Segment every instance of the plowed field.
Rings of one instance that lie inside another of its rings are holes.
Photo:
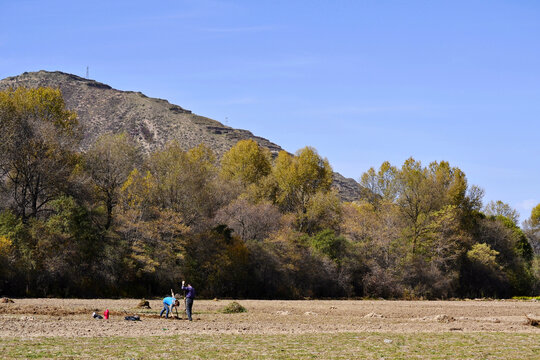
[[[97,337],[120,336],[135,337],[157,335],[196,334],[296,334],[370,332],[394,333],[495,332],[540,334],[540,328],[526,324],[526,313],[540,318],[540,302],[528,301],[333,301],[326,300],[286,301],[241,300],[238,302],[247,309],[246,313],[224,314],[219,311],[231,301],[196,300],[194,306],[194,321],[190,323],[180,309],[181,319],[167,319],[157,317],[163,305],[160,300],[150,300],[151,309],[140,309],[136,307],[139,301],[135,299],[113,300],[51,299],[14,299],[14,303],[0,304],[0,337],[8,338],[59,337]],[[97,320],[91,317],[94,311],[102,314],[107,307],[111,314],[110,320]],[[126,315],[140,315],[141,321],[135,322],[123,320]]]

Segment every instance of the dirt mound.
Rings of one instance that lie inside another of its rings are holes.
[[[436,315],[434,319],[439,322],[443,323],[447,323],[455,321],[455,319],[451,316],[449,316],[445,314],[439,314],[441,315]]]
[[[529,314],[524,316],[526,317],[526,324],[529,325],[537,327],[540,327],[540,318],[536,317],[534,316],[536,315]]]
[[[366,318],[384,318],[384,315],[372,312],[367,314],[363,317]]]
[[[148,301],[144,299],[143,299],[138,303],[137,307],[140,308],[151,309],[149,302],[150,301]]]

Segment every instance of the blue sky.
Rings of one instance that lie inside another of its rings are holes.
[[[177,0],[173,1],[51,1],[0,0],[0,78],[42,69],[68,72],[84,76],[89,65],[90,77],[119,89],[141,91],[149,96],[165,98],[174,103],[237,128],[245,128],[278,144],[292,152],[306,145],[314,146],[343,175],[357,179],[371,166],[378,167],[385,159],[398,166],[411,156],[425,164],[435,160],[446,160],[466,173],[470,184],[477,184],[485,190],[485,201],[502,200],[517,209],[525,220],[534,205],[540,203],[540,39],[540,2],[523,0],[505,1],[375,1],[278,1]]]

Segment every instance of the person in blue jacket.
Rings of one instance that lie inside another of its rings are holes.
[[[186,287],[185,285],[185,281],[182,281],[182,290],[187,291],[186,295],[185,296],[186,313],[189,321],[192,321],[192,310],[193,302],[195,298],[195,289],[188,283]]]
[[[163,299],[163,304],[164,306],[160,314],[160,317],[162,317],[163,313],[166,312],[166,318],[168,318],[169,312],[172,312],[173,307],[177,306],[179,305],[179,301],[173,297],[167,297]]]

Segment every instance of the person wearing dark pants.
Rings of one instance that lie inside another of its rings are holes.
[[[186,308],[186,313],[189,321],[192,321],[192,309],[193,303],[195,296],[195,289],[188,283],[186,287],[185,285],[185,281],[182,281],[182,290],[187,291],[186,296],[185,294]]]

